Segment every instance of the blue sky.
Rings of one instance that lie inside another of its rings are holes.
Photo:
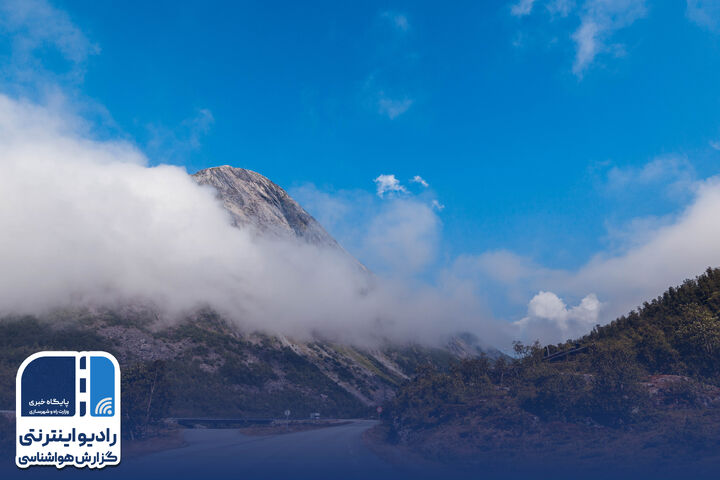
[[[616,202],[599,194],[596,184],[606,168],[642,165],[663,154],[688,155],[701,175],[713,173],[720,156],[709,145],[720,138],[719,36],[689,20],[683,1],[646,4],[646,13],[606,41],[620,45],[625,54],[602,53],[578,76],[572,70],[577,48],[571,38],[581,21],[575,13],[554,17],[539,0],[528,16],[512,16],[512,2],[472,2],[441,6],[435,3],[310,2],[311,6],[289,2],[136,2],[111,7],[101,2],[57,3],[101,51],[87,59],[82,93],[106,106],[119,129],[146,147],[152,160],[185,164],[190,171],[225,163],[257,170],[287,188],[308,182],[339,189],[370,188],[377,174],[392,173],[403,179],[419,174],[428,180],[445,206],[442,224],[454,252],[502,247],[519,248],[564,266],[577,266],[601,243],[607,219],[620,222],[632,216],[665,213],[670,206],[645,202],[620,209]],[[198,135],[197,146],[172,145],[188,141],[187,125],[205,108],[215,121]],[[410,102],[407,110],[392,118],[380,106],[384,97],[390,102]],[[181,138],[156,139],[158,129]],[[404,29],[393,18],[405,18]]]
[[[378,270],[383,266],[363,245],[353,244],[354,225],[383,210],[382,201],[416,202],[431,207],[434,216],[422,238],[432,237],[432,250],[419,275],[440,278],[462,258],[505,252],[538,270],[577,272],[598,256],[622,255],[658,229],[673,223],[697,200],[697,184],[719,173],[720,151],[720,4],[711,1],[561,0],[462,2],[117,2],[75,1],[42,3],[46,29],[21,15],[4,22],[0,53],[5,61],[3,91],[43,102],[60,90],[92,123],[96,135],[128,139],[146,153],[152,164],[169,163],[185,166],[189,172],[225,163],[258,171],[295,194],[349,249]],[[524,296],[493,305],[493,310],[513,319],[523,316],[532,293],[544,288],[533,283]],[[406,190],[377,196],[375,180],[380,174],[393,175]],[[335,221],[320,197],[355,204]],[[568,302],[575,304],[589,292],[567,291]],[[6,12],[18,12],[16,2],[5,2]],[[419,174],[429,187],[409,180]],[[669,285],[683,278],[662,278]]]

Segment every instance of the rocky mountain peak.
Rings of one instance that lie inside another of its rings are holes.
[[[334,238],[283,189],[259,173],[245,169],[226,165],[198,171],[193,177],[199,184],[212,186],[231,215],[236,226],[250,226],[256,229],[259,233],[272,235],[296,237],[314,245],[340,248]]]

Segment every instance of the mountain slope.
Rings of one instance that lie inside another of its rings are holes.
[[[135,365],[160,363],[164,368],[170,405],[164,416],[202,416],[223,415],[256,417],[279,416],[287,407],[300,417],[315,411],[332,417],[365,416],[372,407],[392,397],[396,388],[412,374],[416,366],[427,362],[446,367],[454,356],[446,350],[412,346],[389,346],[382,348],[362,348],[319,341],[303,342],[284,337],[275,337],[259,333],[242,333],[212,310],[200,311],[171,326],[158,325],[153,310],[136,306],[132,308],[107,308],[63,310],[41,317],[0,318],[0,410],[11,409],[14,404],[14,377],[17,367],[28,355],[41,350],[106,350],[117,357],[124,371]]]
[[[81,307],[56,311],[40,317],[0,318],[0,388],[0,409],[11,408],[14,388],[13,372],[23,357],[41,349],[106,350],[116,355],[123,367],[160,362],[164,365],[171,402],[168,413],[177,416],[224,414],[229,415],[274,416],[288,408],[300,415],[319,410],[323,415],[342,416],[364,415],[374,406],[392,397],[396,388],[412,374],[417,366],[424,363],[446,366],[454,357],[478,354],[472,342],[454,341],[452,349],[436,349],[410,345],[382,345],[375,348],[361,348],[333,343],[320,338],[309,341],[244,332],[209,308],[190,313],[170,324],[161,322],[152,307],[138,304],[108,307]],[[370,277],[370,273],[326,232],[323,227],[281,188],[260,174],[243,169],[223,166],[199,171],[193,177],[199,184],[213,188],[238,228],[252,228],[258,236],[296,239],[319,247],[340,251]]]
[[[225,165],[202,170],[193,175],[198,184],[214,187],[225,208],[231,215],[235,225],[240,227],[249,226],[263,234],[296,237],[314,245],[336,248],[341,248],[336,240],[326,232],[323,227],[280,187],[265,177],[253,171]]]
[[[577,342],[581,345],[606,344],[626,344],[635,354],[639,363],[650,373],[667,373],[689,375],[720,385],[720,268],[708,268],[705,273],[693,279],[689,279],[677,287],[671,287],[661,296],[643,304],[639,309],[619,318],[607,325],[597,328]]]
[[[499,462],[502,468],[522,465],[515,456],[521,444],[524,466],[534,473],[543,462],[567,466],[575,479],[578,472],[596,468],[637,468],[642,478],[656,477],[647,470],[670,464],[717,473],[720,456],[720,300],[720,268],[709,269],[702,275],[667,290],[663,295],[607,325],[599,327],[579,340],[551,346],[516,344],[517,358],[490,362],[484,358],[464,360],[445,372],[427,368],[401,387],[387,406],[384,421],[385,440],[403,444],[437,459],[457,458],[483,465]],[[669,478],[698,477],[686,472]],[[618,477],[605,472],[601,478]]]

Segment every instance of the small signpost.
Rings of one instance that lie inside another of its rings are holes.
[[[378,417],[382,414],[383,410],[382,406],[377,406],[376,411],[378,415]]]
[[[289,417],[291,413],[292,412],[288,409],[287,408],[284,412],[284,414],[286,418],[286,430],[290,429],[289,428]]]

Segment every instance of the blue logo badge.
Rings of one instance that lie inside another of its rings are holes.
[[[24,361],[18,372],[16,383],[17,454],[15,463],[23,469],[33,465],[54,465],[59,468],[69,465],[80,467],[99,468],[120,463],[120,372],[117,360],[107,352],[42,352],[34,354]]]

